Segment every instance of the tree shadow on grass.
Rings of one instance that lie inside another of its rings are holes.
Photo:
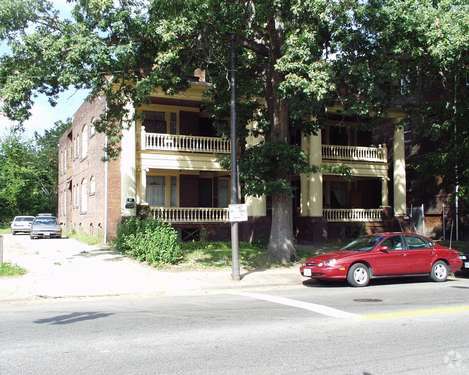
[[[113,315],[112,313],[85,312],[77,312],[69,314],[60,315],[49,318],[35,320],[34,323],[39,324],[61,325],[70,324],[82,321],[91,320],[107,317]]]

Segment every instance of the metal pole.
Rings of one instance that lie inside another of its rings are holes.
[[[231,204],[238,204],[238,184],[237,161],[237,149],[236,126],[237,119],[236,112],[236,54],[235,37],[232,33],[230,43],[230,66],[231,74],[230,78],[231,94],[230,106],[231,118],[230,127],[231,149]],[[232,222],[231,227],[232,264],[232,280],[240,281],[239,247],[239,241],[238,222]]]
[[[108,159],[108,154],[107,150],[108,146],[108,138],[106,134],[105,138],[104,161],[105,165],[104,166],[104,226],[103,243],[106,245],[108,241],[108,168],[109,164]]]
[[[459,188],[459,184],[457,184],[455,188],[455,240],[458,241],[459,239],[459,212],[458,214],[459,204],[458,194]]]
[[[442,208],[442,224],[443,240],[447,239],[446,238],[445,233],[446,229],[445,222],[445,206],[443,203]]]

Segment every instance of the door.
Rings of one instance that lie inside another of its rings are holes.
[[[199,207],[213,207],[213,182],[212,178],[199,178]]]
[[[147,176],[146,193],[146,200],[150,206],[154,206],[165,207],[165,176]]]
[[[433,246],[430,242],[418,236],[412,235],[406,235],[405,239],[407,246],[408,260],[410,264],[411,272],[416,274],[423,273],[430,273],[434,254]]]
[[[373,274],[378,275],[385,276],[405,274],[409,274],[411,269],[407,257],[407,252],[405,248],[405,243],[402,236],[398,235],[387,238],[379,246],[388,246],[388,252],[381,252],[379,251],[373,254],[373,260],[371,261],[373,270]]]

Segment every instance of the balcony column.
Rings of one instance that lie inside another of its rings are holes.
[[[245,202],[247,206],[248,212],[248,217],[261,217],[266,216],[266,199],[265,194],[259,197],[246,195],[245,198]],[[246,148],[248,148],[256,145],[263,141],[263,135],[258,135],[254,136],[252,131],[256,129],[257,125],[258,124],[252,123],[247,124],[248,134],[245,139],[246,144]]]
[[[309,180],[309,216],[316,217],[322,217],[323,213],[323,182],[322,173],[311,173]],[[309,161],[310,165],[321,166],[322,162],[322,147],[321,132],[319,129],[317,135],[313,135],[313,134],[309,136]]]
[[[301,174],[300,177],[300,216],[309,216],[309,184],[308,182],[309,176],[305,174]],[[309,151],[309,137],[303,134],[302,133],[301,140],[301,146],[302,150],[308,157]]]
[[[404,129],[402,125],[396,124],[394,128],[393,149],[393,168],[394,190],[394,216],[402,216],[406,214],[406,182],[405,159]]]
[[[388,178],[386,177],[382,177],[381,180],[381,205],[384,209],[384,207],[388,207],[389,204],[388,199]]]
[[[124,121],[124,125],[122,131],[121,146],[120,163],[121,185],[121,216],[135,216],[136,212],[136,208],[126,208],[126,204],[131,202],[136,203],[137,195],[136,186],[137,171],[136,164],[136,151],[137,147],[136,140],[135,109],[132,102],[128,102],[126,106],[128,113]]]
[[[140,172],[140,204],[145,204],[147,203],[146,198],[146,191],[147,175],[148,169],[144,169],[142,168]]]

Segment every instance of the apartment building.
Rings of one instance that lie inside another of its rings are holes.
[[[106,137],[93,131],[93,121],[104,109],[104,99],[84,103],[75,114],[72,127],[62,136],[59,146],[59,220],[68,228],[113,237],[122,216],[143,215],[170,223],[180,230],[183,239],[206,237],[216,239],[229,238],[228,205],[230,201],[230,173],[220,165],[219,156],[230,152],[230,141],[219,137],[202,105],[202,96],[206,87],[205,82],[195,82],[184,92],[169,97],[157,89],[146,104],[131,111],[135,118],[123,132],[120,157],[110,162],[102,161]],[[346,228],[362,227],[369,231],[384,229],[393,216],[403,216],[406,212],[406,188],[404,132],[398,124],[400,113],[389,113],[389,118],[377,127],[368,126],[367,120],[341,114],[338,108],[329,108],[327,122],[317,135],[292,134],[292,141],[302,146],[312,165],[332,165],[343,164],[349,167],[352,175],[348,178],[324,172],[311,175],[298,176],[293,180],[294,194],[292,198],[295,232],[299,240],[316,240],[343,235]],[[245,196],[244,200],[248,207],[249,221],[241,224],[240,232],[243,239],[266,238],[269,232],[271,214],[269,197],[255,197]],[[247,145],[254,144],[260,140],[248,136]]]

